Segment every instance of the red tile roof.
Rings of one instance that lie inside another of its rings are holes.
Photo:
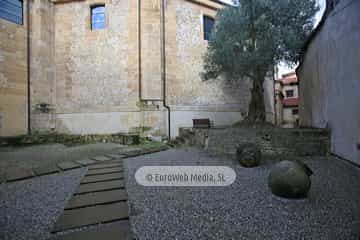
[[[297,98],[287,98],[283,100],[283,106],[288,107],[294,107],[299,105],[299,99]]]
[[[277,81],[284,85],[288,85],[292,83],[298,83],[298,80],[296,74],[293,72],[286,74],[283,75],[283,78],[276,80]]]

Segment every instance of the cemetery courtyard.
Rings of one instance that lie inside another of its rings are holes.
[[[155,145],[138,145],[128,146],[111,143],[98,143],[69,147],[59,144],[42,145],[27,147],[1,148],[0,162],[10,170],[0,186],[0,211],[2,215],[0,222],[0,239],[12,240],[47,239],[67,240],[98,239],[280,239],[360,239],[360,169],[352,164],[331,155],[323,156],[282,157],[263,156],[259,167],[247,168],[241,166],[234,155],[213,153],[200,148],[186,146],[173,148],[161,144]],[[232,185],[225,187],[147,187],[139,185],[135,179],[135,171],[143,166],[228,166],[236,172],[236,180]],[[272,166],[281,160],[300,160],[307,164],[313,172],[311,179],[311,188],[307,197],[302,199],[289,199],[278,197],[272,194],[267,183],[268,176]],[[65,157],[59,153],[68,153],[64,161],[58,160]],[[36,165],[37,159],[41,159],[42,164]]]

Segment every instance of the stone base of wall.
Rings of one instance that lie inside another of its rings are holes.
[[[207,129],[193,129],[193,143],[212,152],[230,154],[236,154],[236,147],[240,144],[249,142],[258,144],[262,150],[262,153],[268,155],[281,155],[304,156],[322,156],[330,153],[330,133],[328,130],[320,129],[298,129],[266,128],[242,128],[229,128]]]
[[[55,143],[59,143],[71,146],[81,144],[88,144],[100,142],[106,143],[107,142],[117,143],[125,145],[139,144],[140,140],[139,134],[126,134],[118,133],[120,134],[98,135],[93,134],[91,135],[76,135],[53,133],[49,133],[47,134],[44,133],[40,134],[27,135],[14,137],[0,137],[0,146],[22,146],[42,144]]]

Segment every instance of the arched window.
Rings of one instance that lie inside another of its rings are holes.
[[[91,7],[91,29],[94,30],[100,29],[104,29],[106,24],[105,17],[105,5],[96,5]]]

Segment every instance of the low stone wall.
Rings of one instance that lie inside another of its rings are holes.
[[[330,131],[323,129],[294,129],[272,128],[224,128],[222,129],[193,129],[193,137],[192,143],[213,152],[230,154],[234,154],[238,145],[242,143],[255,143],[259,145],[263,154],[272,155],[285,155],[308,156],[316,155],[320,156],[327,155],[330,151]]]
[[[21,146],[41,144],[50,143],[60,143],[66,145],[70,145],[87,144],[101,142],[109,142],[122,144],[126,145],[139,144],[140,140],[139,134],[126,134],[118,133],[120,134],[98,135],[75,135],[52,133],[47,134],[40,134],[26,135],[14,137],[6,137],[0,138],[0,146]]]

